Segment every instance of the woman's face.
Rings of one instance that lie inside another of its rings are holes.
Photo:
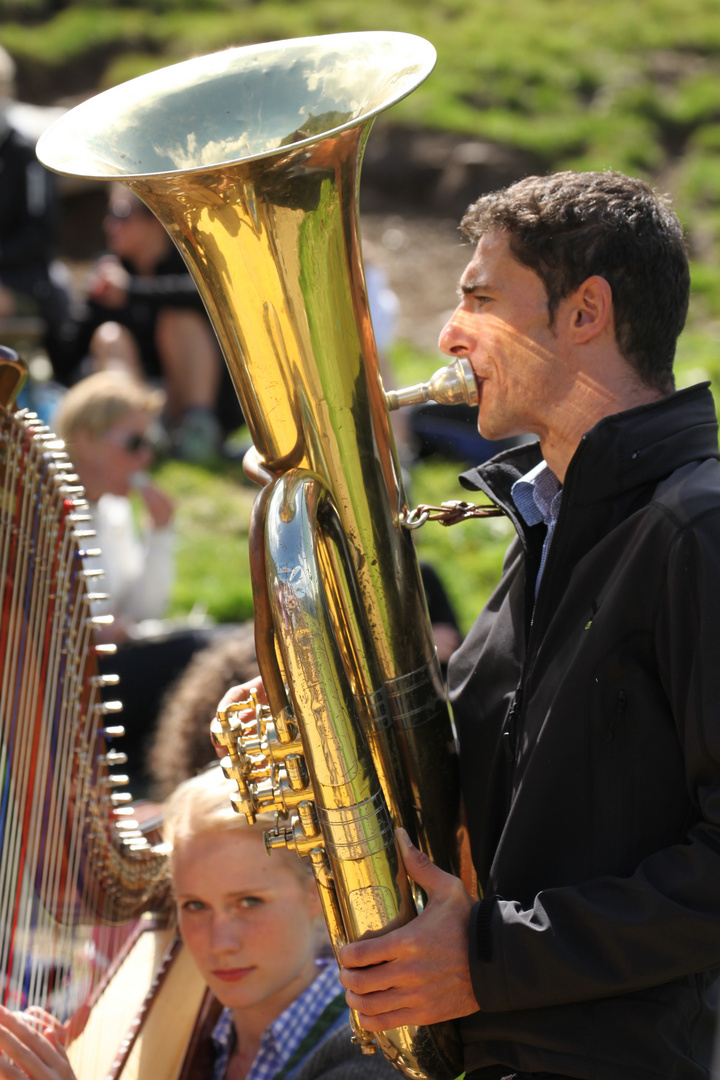
[[[151,419],[151,414],[141,408],[127,411],[104,435],[95,436],[83,431],[78,433],[77,440],[71,450],[82,481],[93,500],[106,493],[126,496],[130,491],[132,474],[147,467],[152,463],[153,453],[148,435]]]
[[[120,259],[128,259],[131,263],[142,258],[148,249],[152,250],[159,243],[163,243],[166,237],[164,227],[140,201],[121,192],[111,200],[103,222],[109,250]]]
[[[223,1005],[237,1011],[256,1010],[265,1025],[278,1016],[313,980],[317,972],[314,960],[314,927],[321,909],[314,878],[302,876],[289,860],[296,856],[276,851],[268,858],[261,834],[237,829],[230,831],[204,834],[178,844],[173,853],[173,874],[181,935],[208,986]]]

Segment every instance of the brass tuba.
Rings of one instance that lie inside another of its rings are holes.
[[[251,532],[258,658],[270,704],[249,724],[225,714],[215,724],[230,751],[225,770],[239,782],[236,808],[249,814],[275,809],[280,822],[266,842],[291,847],[312,860],[334,946],[404,923],[422,906],[423,896],[408,880],[396,847],[393,829],[401,823],[420,847],[442,868],[458,873],[459,790],[456,751],[412,538],[404,524],[407,508],[373,336],[359,242],[357,177],[373,117],[412,91],[431,71],[436,55],[429,42],[408,34],[375,32],[333,35],[240,48],[174,65],[117,87],[75,108],[44,134],[38,146],[39,160],[60,173],[125,182],[163,222],[190,269],[216,331],[255,446],[245,466],[264,486],[256,501]],[[374,1039],[393,1064],[408,1077],[452,1078],[462,1071],[456,1029],[445,1024],[383,1032]],[[472,383],[456,372],[450,394],[470,395]],[[372,1035],[355,1029],[364,1050],[372,1052]]]

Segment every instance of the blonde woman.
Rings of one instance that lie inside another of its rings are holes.
[[[111,600],[94,607],[94,614],[114,614],[111,641],[118,642],[131,635],[142,620],[161,618],[165,613],[174,576],[172,522],[174,507],[169,497],[150,481],[146,471],[153,460],[152,429],[162,407],[165,395],[120,371],[106,371],[91,375],[74,385],[63,398],[51,422],[64,442],[87,494],[105,574],[104,587]],[[138,491],[146,520],[137,528],[128,496],[132,490]]]
[[[258,820],[253,827],[231,809],[229,796],[234,787],[215,766],[180,785],[165,805],[165,836],[172,846],[171,861],[180,933],[199,970],[223,1008],[212,1038],[212,1066],[206,1080],[389,1080],[397,1075],[381,1055],[364,1056],[352,1042],[345,996],[333,959],[318,957],[318,943],[323,941],[319,899],[307,861],[281,849],[267,856],[261,832],[272,822]],[[5,1080],[74,1080],[50,1022],[43,1031],[35,1029],[29,1020],[4,1012],[0,1012],[0,1046],[24,1071],[0,1060],[0,1079]]]

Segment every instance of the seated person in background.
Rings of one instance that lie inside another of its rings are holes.
[[[167,394],[165,417],[176,454],[184,459],[203,462],[211,459],[221,448],[223,432],[217,413],[221,383],[225,369],[218,345],[197,290],[179,254],[161,223],[136,196],[120,184],[112,184],[108,208],[104,221],[109,253],[97,260],[88,282],[86,302],[76,328],[75,353],[76,364],[88,355],[92,371],[120,367],[137,376],[160,382]],[[236,404],[229,426],[238,426],[242,418],[234,393],[227,394],[223,386],[223,396]]]
[[[231,808],[229,797],[235,787],[216,766],[180,785],[165,807],[165,837],[172,846],[171,863],[180,933],[198,968],[222,1008],[210,1045],[199,1049],[207,1054],[206,1080],[259,1080],[280,1075],[286,1080],[388,1080],[397,1074],[380,1054],[365,1056],[352,1041],[345,998],[334,959],[317,958],[325,939],[320,904],[309,861],[282,849],[267,857],[261,830],[273,826],[273,819],[251,826]],[[39,1028],[29,1018],[0,1009],[0,1048],[33,1080],[74,1080],[62,1046],[63,1029],[46,1014],[36,1014]],[[0,1060],[0,1078],[14,1080],[21,1072]]]
[[[112,614],[114,618],[110,639],[116,643],[132,636],[142,620],[161,618],[166,612],[174,575],[173,505],[169,497],[152,483],[146,471],[153,460],[151,430],[163,405],[164,395],[120,371],[106,371],[89,376],[72,387],[62,399],[53,421],[87,494],[105,576],[104,585],[110,599],[93,605],[93,614]],[[136,527],[129,495],[132,489],[138,492],[146,512],[147,524],[140,535]]]
[[[175,574],[174,555],[173,502],[152,482],[146,471],[153,459],[152,432],[165,396],[121,371],[104,371],[89,376],[73,386],[64,396],[53,420],[86,491],[96,540],[88,542],[88,548],[99,547],[102,556],[90,562],[105,572],[97,588],[110,598],[93,604],[93,615],[113,615],[113,624],[99,629],[98,638],[118,645],[117,654],[99,658],[101,673],[120,675],[120,685],[103,692],[123,701],[123,725],[126,729],[125,749],[131,762],[139,764],[132,793],[140,799],[146,779],[142,767],[145,740],[153,726],[159,702],[166,688],[182,671],[195,651],[207,643],[207,629],[164,624]],[[135,492],[147,519],[140,531],[136,525],[130,493]]]
[[[184,780],[190,778],[215,759],[215,753],[208,737],[209,723],[215,715],[217,703],[230,687],[250,680],[258,674],[252,623],[246,623],[215,639],[193,656],[186,669],[166,692],[158,710],[157,721],[147,756],[147,766],[151,781],[150,796],[163,801]]]
[[[0,317],[40,316],[45,325],[44,345],[52,361],[60,366],[64,363],[64,351],[72,332],[69,294],[58,272],[61,267],[53,262],[57,220],[56,178],[37,161],[33,143],[15,128],[9,116],[14,91],[15,65],[9,54],[0,46]]]

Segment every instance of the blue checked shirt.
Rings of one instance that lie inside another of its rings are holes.
[[[317,961],[320,972],[308,988],[285,1009],[263,1032],[259,1049],[245,1080],[271,1080],[286,1066],[306,1035],[329,1004],[339,995],[346,993],[339,980],[335,960],[322,959]],[[231,1010],[224,1008],[212,1033],[215,1056],[212,1080],[223,1080],[236,1039]]]
[[[542,550],[540,564],[535,585],[535,597],[537,595],[557,520],[562,496],[562,486],[554,473],[550,470],[544,460],[513,484],[511,491],[512,499],[527,525],[534,525],[543,521],[547,528]]]

